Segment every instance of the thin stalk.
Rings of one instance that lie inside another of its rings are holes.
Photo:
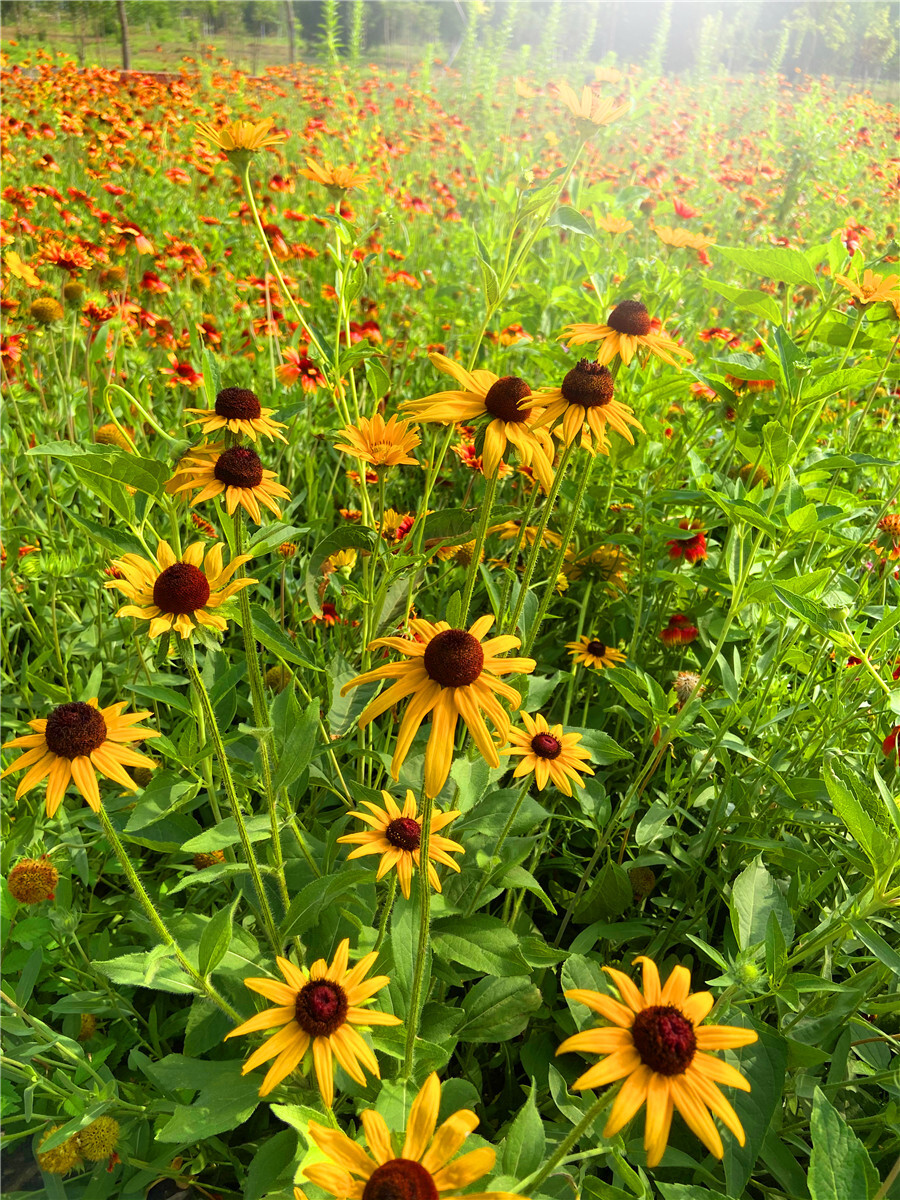
[[[419,1011],[424,971],[430,936],[431,883],[428,876],[429,848],[433,808],[433,798],[424,795],[419,850],[420,856],[417,877],[420,912],[420,925],[415,966],[407,1021],[407,1033],[403,1069],[403,1079],[411,1079],[414,1060],[415,1043],[419,1021]]]
[[[552,1173],[562,1162],[581,1137],[590,1130],[599,1117],[612,1102],[619,1089],[615,1087],[607,1089],[598,1097],[578,1123],[562,1141],[550,1157],[539,1170],[514,1186],[511,1190],[516,1195],[524,1190],[535,1191]]]
[[[497,487],[499,468],[487,481],[486,489],[475,537],[471,561],[467,573],[462,602],[460,626],[465,628],[469,609],[476,579],[479,573],[481,556],[491,518]]]
[[[397,887],[397,873],[392,871],[388,895],[384,901],[374,951],[377,953],[380,949],[386,933],[388,923],[393,906]]]
[[[531,778],[527,777],[519,793],[502,830],[498,837],[491,855],[491,863],[499,856],[500,852],[530,787]],[[484,872],[473,897],[465,914],[465,918],[470,917],[476,908],[479,899],[492,874],[490,867]]]
[[[280,955],[282,947],[257,860],[249,837],[229,766],[227,752],[218,725],[211,699],[198,670],[193,646],[189,640],[184,662],[189,677],[203,708],[209,733],[212,737],[223,778],[225,790],[257,896],[267,937],[275,953]]]
[[[113,825],[105,808],[101,804],[98,813],[106,837],[113,849],[136,897],[142,906],[160,941],[171,948],[178,963],[199,989],[224,1012],[234,1020],[239,1021],[240,1015],[218,992],[216,988],[193,967],[186,957],[144,888],[119,836]]]

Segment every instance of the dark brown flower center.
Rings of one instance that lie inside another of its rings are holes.
[[[385,837],[392,845],[402,850],[411,852],[419,848],[421,835],[421,829],[418,822],[410,818],[398,818],[390,822],[385,830]]]
[[[176,562],[161,572],[154,585],[153,594],[153,602],[163,613],[179,615],[191,613],[203,607],[209,598],[210,588],[208,579],[200,569],[186,562]]]
[[[216,414],[227,419],[240,419],[251,420],[261,417],[261,408],[258,396],[251,390],[242,388],[230,387],[217,392],[215,407]]]
[[[480,676],[484,662],[484,655],[481,645],[476,638],[466,631],[459,629],[450,629],[437,634],[426,647],[423,660],[425,669],[430,678],[444,687],[461,687],[472,683]]]
[[[214,472],[216,479],[229,486],[246,489],[256,488],[263,480],[263,470],[261,461],[256,451],[245,447],[237,446],[223,452],[215,463]]]
[[[652,320],[646,307],[640,301],[630,300],[619,303],[608,316],[607,323],[609,327],[620,333],[635,336],[645,336],[651,330]]]
[[[391,1160],[376,1168],[366,1183],[362,1195],[362,1200],[437,1200],[438,1192],[431,1173],[417,1161],[401,1158]]]
[[[586,408],[606,405],[613,399],[614,381],[611,372],[604,366],[586,359],[581,359],[575,367],[565,377],[560,389],[564,398],[571,403],[580,405]]]
[[[299,1026],[311,1037],[328,1037],[345,1023],[348,1007],[347,995],[340,986],[332,981],[322,979],[308,982],[295,997],[295,1018]]]
[[[606,654],[607,648],[605,644],[599,641],[594,641],[589,642],[586,648],[591,655],[598,657],[602,657]]]
[[[97,708],[84,702],[70,702],[55,708],[48,718],[45,733],[45,739],[48,747],[55,755],[69,759],[88,755],[103,744],[107,735],[107,727],[104,718]]]
[[[532,409],[519,407],[519,401],[531,395],[531,389],[520,377],[508,376],[497,380],[488,391],[485,397],[485,407],[492,416],[506,422],[520,423],[526,421]]]
[[[562,749],[561,744],[557,738],[548,733],[539,733],[532,740],[531,744],[533,752],[539,757],[552,760],[558,757]]]
[[[696,1052],[696,1039],[693,1025],[674,1006],[650,1006],[636,1015],[632,1029],[632,1038],[643,1063],[656,1073],[667,1076],[683,1074],[690,1065]]]

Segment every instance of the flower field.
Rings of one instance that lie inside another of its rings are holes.
[[[502,1200],[881,1200],[900,1195],[900,937],[900,446],[897,110],[870,92],[795,73],[686,81],[623,68],[507,73],[485,52],[472,73],[424,58],[417,71],[300,65],[249,78],[212,56],[161,76],[87,68],[42,52],[4,67],[2,223],[4,880],[4,1195],[53,1199]]]

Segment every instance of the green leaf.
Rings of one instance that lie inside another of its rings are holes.
[[[157,1063],[136,1052],[131,1057],[136,1060],[145,1074],[166,1092],[198,1092],[192,1104],[177,1104],[170,1119],[156,1134],[156,1141],[189,1145],[219,1133],[234,1129],[248,1119],[260,1104],[258,1077],[241,1075],[242,1060],[213,1061],[193,1059],[180,1055],[168,1055]]]
[[[562,205],[551,214],[546,223],[547,227],[557,227],[574,232],[583,236],[595,238],[595,232],[591,223],[582,213],[570,206]]]
[[[234,912],[238,901],[237,896],[231,905],[220,909],[209,919],[201,934],[198,949],[198,968],[201,975],[205,977],[218,967],[228,950],[231,942]]]
[[[202,363],[203,380],[209,408],[214,409],[218,392],[222,390],[221,373],[217,357],[211,352],[209,348],[205,347],[203,352]]]
[[[784,328],[780,326],[775,330],[775,339],[779,355],[779,363],[782,382],[790,394],[795,395],[797,390],[797,381],[799,373],[798,367],[802,367],[804,372],[809,370],[806,357]]]
[[[462,921],[455,917],[443,922],[435,922],[432,928],[432,946],[435,954],[447,962],[460,964],[484,975],[505,976],[529,974],[529,966],[520,952],[517,935],[498,918],[484,915],[471,917]]]
[[[780,602],[792,613],[811,626],[815,630],[824,634],[832,627],[833,623],[825,608],[817,602],[794,595],[781,586],[774,586],[774,593]]]
[[[818,289],[818,282],[815,272],[802,252],[788,247],[743,248],[717,245],[715,249],[716,254],[757,276],[793,284],[805,284]]]
[[[657,1182],[663,1200],[727,1200],[723,1193],[705,1187],[699,1184],[686,1184]]]
[[[808,1181],[812,1200],[871,1200],[879,1186],[879,1179],[866,1148],[820,1089],[815,1087],[811,1120],[812,1146]]]
[[[234,817],[226,817],[217,825],[183,843],[181,849],[187,853],[208,852],[238,844],[241,840]],[[249,841],[253,843],[266,839],[271,833],[271,826],[267,815],[260,815],[244,819]]]
[[[823,775],[834,811],[847,828],[873,866],[874,870],[879,872],[887,869],[895,859],[894,841],[878,826],[863,806],[856,793],[858,785],[851,773],[844,768],[834,756],[826,760]]]
[[[781,320],[781,312],[777,303],[770,294],[760,290],[744,289],[706,278],[701,280],[703,286],[730,300],[735,306],[755,313],[777,325]]]
[[[162,960],[152,952],[121,954],[114,959],[94,962],[92,966],[114,983],[122,986],[141,987],[177,994],[190,994],[196,991],[195,985],[172,958]]]
[[[539,1167],[543,1160],[546,1145],[543,1123],[539,1114],[536,1102],[537,1085],[533,1080],[528,1097],[515,1118],[504,1141],[501,1161],[503,1173],[521,1181]]]
[[[492,266],[481,255],[476,255],[481,272],[483,290],[487,309],[492,312],[499,299],[499,281],[496,273]]]
[[[573,920],[579,924],[587,924],[600,920],[606,920],[618,917],[632,904],[633,892],[627,872],[619,865],[609,861],[597,873],[573,916]]]
[[[61,441],[35,447],[27,452],[29,456],[46,456],[67,461],[88,486],[104,486],[110,480],[132,488],[158,499],[163,494],[163,487],[171,473],[169,466],[163,461],[141,457],[112,446],[86,449],[68,442]]]
[[[243,1188],[243,1200],[258,1200],[270,1193],[279,1185],[286,1187],[293,1182],[293,1164],[297,1149],[297,1133],[292,1129],[284,1129],[265,1140],[252,1159]]]
[[[318,597],[318,588],[324,562],[333,554],[344,549],[352,548],[372,552],[377,544],[377,532],[369,527],[350,525],[344,525],[332,532],[315,547],[308,562],[305,580],[305,595],[312,611],[316,616],[321,616],[321,607]]]
[[[799,534],[811,533],[818,526],[817,506],[813,503],[808,503],[787,515],[787,524],[792,531]]]
[[[279,626],[260,605],[251,603],[250,608],[254,637],[274,655],[280,659],[317,671],[321,671],[320,667],[299,653],[296,647]],[[242,624],[240,610],[236,610],[231,616],[238,625]]]
[[[787,901],[759,855],[738,877],[733,884],[731,902],[731,918],[735,934],[742,949],[765,942],[770,914],[774,914],[785,940],[786,945],[791,945],[794,933],[794,921]]]
[[[763,435],[765,447],[769,457],[774,467],[783,466],[789,462],[796,451],[796,445],[778,421],[769,421],[763,428]]]
[[[290,786],[309,764],[317,743],[319,715],[319,700],[314,700],[301,712],[291,689],[286,687],[273,704],[273,711],[284,696],[289,698],[284,702],[291,714],[291,719],[287,726],[286,736],[282,739],[276,738],[277,767],[273,780],[273,786],[276,791]]]
[[[294,898],[282,924],[281,935],[284,940],[302,934],[317,922],[324,908],[332,905],[340,898],[352,894],[357,885],[372,879],[373,871],[365,868],[346,868],[335,875],[314,881],[302,889]]]
[[[900,978],[900,956],[873,928],[869,922],[862,920],[851,921],[851,927],[855,934],[879,961]]]
[[[742,1072],[751,1084],[751,1092],[731,1093],[729,1097],[745,1130],[746,1141],[742,1148],[733,1136],[724,1137],[724,1163],[727,1191],[730,1197],[744,1197],[749,1179],[760,1153],[764,1139],[775,1114],[781,1107],[787,1061],[787,1045],[785,1040],[764,1024],[747,1019],[735,1019],[736,1014],[729,1013],[727,1023],[753,1026],[758,1035],[758,1042],[724,1054],[725,1059]]]
[[[365,373],[369,388],[374,401],[380,400],[389,390],[391,386],[391,380],[389,375],[382,365],[381,360],[372,358],[367,361],[365,367]]]
[[[527,978],[517,976],[501,979],[487,978],[468,990],[462,1004],[465,1020],[456,1033],[460,1041],[484,1043],[505,1041],[518,1035],[526,1028],[532,1015],[542,1005],[541,992]]]

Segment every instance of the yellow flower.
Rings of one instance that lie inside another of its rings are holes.
[[[32,267],[21,259],[20,255],[14,251],[8,251],[3,261],[10,274],[24,282],[28,287],[39,287],[43,286],[41,281]]]
[[[571,548],[566,551],[566,562],[562,568],[569,579],[576,580],[584,576],[594,581],[606,584],[609,591],[613,594],[616,590],[624,591],[626,586],[624,574],[628,567],[628,559],[623,549],[617,545],[603,544],[585,555],[577,556],[575,551]]]
[[[412,1104],[399,1157],[394,1155],[391,1133],[383,1117],[374,1110],[364,1110],[361,1118],[369,1153],[342,1132],[310,1121],[309,1134],[330,1161],[314,1164],[303,1169],[308,1180],[341,1200],[357,1200],[394,1197],[418,1200],[527,1200],[509,1193],[493,1192],[469,1193],[467,1198],[456,1194],[493,1168],[497,1155],[491,1147],[480,1147],[454,1159],[469,1133],[478,1126],[478,1118],[472,1110],[460,1110],[452,1114],[436,1129],[440,1103],[440,1082],[434,1072],[428,1077]]]
[[[403,403],[402,408],[414,421],[447,423],[474,420],[481,417],[490,418],[484,433],[483,463],[485,477],[490,478],[497,472],[508,442],[514,446],[523,465],[532,467],[546,493],[552,483],[553,444],[547,433],[535,430],[535,422],[543,402],[542,393],[534,393],[525,381],[515,376],[499,377],[487,370],[477,369],[470,372],[443,354],[431,353],[428,357],[437,369],[453,378],[461,385],[460,389],[436,393],[420,399]]]
[[[253,153],[280,144],[286,140],[286,135],[282,133],[269,133],[274,123],[274,118],[268,117],[257,123],[236,119],[228,123],[218,130],[208,123],[196,123],[196,130],[208,143],[225,153],[231,162],[240,166],[245,165]]]
[[[501,540],[511,540],[518,537],[521,521],[511,520],[489,528],[489,533],[498,533]],[[563,543],[560,534],[545,528],[541,537],[541,547],[558,547]],[[538,534],[538,526],[526,526],[523,536],[523,543],[528,546],[533,546]]]
[[[255,441],[258,436],[286,439],[279,431],[287,426],[269,419],[274,409],[262,408],[256,393],[249,389],[230,387],[217,392],[214,410],[187,408],[186,413],[197,414],[196,420],[187,423],[201,423],[203,435],[208,435],[224,428],[234,434],[242,434]]]
[[[409,422],[392,415],[387,424],[381,414],[377,413],[371,419],[360,418],[358,426],[346,426],[338,436],[348,444],[334,443],[334,449],[367,462],[376,467],[402,465],[418,465],[416,459],[410,456],[410,452],[422,441],[417,434],[409,430]]]
[[[583,735],[574,732],[564,733],[561,723],[551,728],[543,715],[537,714],[533,719],[526,713],[522,713],[525,730],[511,729],[508,735],[510,747],[500,752],[505,755],[519,755],[524,756],[514,772],[514,778],[523,777],[533,772],[539,789],[543,790],[549,781],[566,795],[573,796],[570,780],[583,787],[583,781],[577,772],[593,775],[593,770],[586,764],[590,757],[587,751],[577,746]]]
[[[35,1155],[41,1170],[49,1174],[58,1175],[64,1175],[77,1168],[82,1167],[83,1163],[80,1151],[78,1135],[73,1135],[54,1148],[43,1152],[40,1147],[44,1145],[62,1126],[56,1125],[50,1128],[42,1137]]]
[[[227,628],[226,619],[210,610],[220,607],[242,588],[258,582],[250,577],[229,581],[235,570],[252,556],[246,554],[235,557],[224,569],[222,545],[214,545],[204,557],[204,543],[198,542],[188,547],[179,561],[166,541],[159,541],[155,563],[135,554],[127,554],[113,564],[126,578],[105,583],[105,588],[117,588],[134,602],[118,610],[116,616],[130,616],[150,621],[149,635],[151,639],[174,628],[183,639],[191,635],[196,626],[202,625],[221,631]]]
[[[700,251],[714,244],[714,240],[697,233],[693,233],[686,229],[661,226],[655,226],[654,231],[663,243],[676,248],[689,248]]]
[[[452,760],[457,719],[461,716],[483,757],[494,768],[500,765],[497,749],[482,715],[482,711],[498,731],[504,744],[511,720],[496,697],[505,697],[516,710],[521,704],[520,694],[497,677],[504,674],[533,672],[536,664],[532,658],[502,658],[498,656],[521,644],[519,638],[508,634],[482,642],[495,620],[489,616],[479,618],[468,630],[451,629],[447,622],[409,621],[410,630],[418,640],[396,637],[377,638],[369,646],[370,650],[384,645],[405,655],[406,661],[384,665],[358,676],[343,687],[340,694],[362,684],[393,678],[396,682],[368,704],[358,720],[361,728],[407,697],[411,697],[399,730],[391,766],[391,774],[395,781],[424,717],[432,712],[431,730],[426,751],[424,778],[426,793],[431,798],[439,793],[448,776]]]
[[[307,169],[300,169],[299,174],[313,181],[340,192],[346,192],[367,182],[370,177],[368,174],[357,172],[353,166],[335,167],[329,162],[318,163],[314,159],[306,157]]]
[[[561,83],[557,85],[558,96],[582,125],[582,129],[587,133],[591,132],[591,126],[607,126],[624,114],[629,108],[629,101],[617,105],[611,97],[602,98],[588,85],[584,86],[579,97],[567,83]]]
[[[634,228],[633,223],[624,218],[609,216],[602,216],[596,219],[597,226],[607,232],[615,234],[620,234],[628,231]]]
[[[661,1161],[667,1144],[673,1113],[676,1108],[692,1131],[715,1157],[723,1158],[723,1143],[710,1114],[718,1116],[743,1147],[746,1136],[735,1111],[716,1085],[721,1084],[750,1092],[750,1084],[736,1069],[707,1051],[741,1047],[757,1041],[757,1033],[747,1028],[701,1024],[714,1004],[710,992],[690,993],[690,971],[677,965],[662,987],[655,963],[643,955],[634,960],[643,964],[643,995],[625,973],[604,966],[619,991],[623,1004],[602,993],[577,988],[564,994],[603,1016],[613,1026],[585,1030],[563,1041],[556,1054],[576,1051],[608,1056],[593,1066],[572,1085],[575,1089],[599,1088],[624,1078],[603,1131],[604,1138],[614,1137],[646,1103],[644,1146],[650,1168]]]
[[[877,276],[870,268],[864,271],[862,280],[857,284],[843,275],[836,275],[834,280],[846,290],[862,305],[879,302],[887,302],[897,305],[900,301],[900,275]]]
[[[566,446],[581,436],[587,424],[590,435],[588,449],[591,453],[595,449],[607,454],[606,426],[610,427],[632,444],[634,440],[629,425],[643,433],[643,428],[634,416],[631,407],[614,399],[614,378],[607,367],[582,358],[566,375],[559,388],[545,394],[544,401],[547,406],[542,416],[538,418],[538,425],[553,424],[561,420],[561,434]]]
[[[377,1078],[381,1078],[376,1057],[354,1026],[397,1025],[402,1021],[394,1015],[361,1007],[390,982],[388,975],[365,978],[378,956],[376,952],[368,953],[348,971],[349,938],[340,942],[330,966],[323,958],[314,962],[307,972],[279,956],[277,962],[285,983],[269,978],[246,978],[243,984],[277,1005],[256,1015],[227,1034],[225,1039],[279,1027],[279,1031],[248,1058],[242,1070],[243,1075],[274,1058],[260,1088],[260,1096],[266,1096],[298,1066],[311,1047],[319,1089],[326,1106],[332,1107],[334,1092],[333,1059],[363,1088],[367,1082],[363,1067]]]
[[[384,808],[366,800],[360,801],[369,813],[355,811],[348,813],[374,827],[367,831],[343,836],[336,839],[343,844],[354,844],[360,847],[349,854],[348,860],[374,854],[382,854],[376,878],[376,882],[396,866],[404,898],[409,899],[413,866],[420,868],[420,850],[421,826],[414,793],[408,789],[402,812],[388,792],[382,790]],[[439,835],[439,831],[461,814],[458,810],[442,813],[435,811],[432,816],[428,850],[429,858],[444,864],[459,872],[461,867],[449,856],[448,851],[464,852],[461,845]],[[441,892],[440,878],[429,860],[428,874],[431,884],[437,892]]]
[[[578,641],[566,643],[566,648],[570,650],[574,665],[579,663],[599,669],[606,668],[611,669],[626,659],[625,655],[601,642],[582,634]]]
[[[275,498],[290,499],[290,492],[276,480],[274,472],[265,470],[255,449],[243,446],[228,447],[223,443],[206,445],[191,451],[182,459],[172,481],[174,494],[200,489],[192,502],[193,506],[224,493],[227,513],[232,516],[239,504],[257,524],[261,523],[260,502],[277,517],[281,517],[281,511],[275,502]]]
[[[693,355],[673,340],[653,330],[653,320],[645,306],[637,300],[627,300],[616,305],[610,314],[606,325],[586,324],[569,324],[560,336],[569,347],[600,342],[597,360],[602,366],[608,363],[618,354],[625,365],[629,364],[639,347],[643,347],[663,361],[676,366],[675,354],[689,362],[693,360]]]
[[[124,766],[153,768],[157,763],[126,744],[161,735],[158,731],[134,727],[151,714],[149,709],[125,714],[126,702],[121,702],[100,710],[94,697],[86,702],[68,702],[54,708],[47,719],[32,720],[28,723],[33,733],[4,742],[4,747],[20,747],[27,751],[5,769],[0,777],[29,768],[16,789],[16,800],[47,778],[46,811],[48,817],[54,817],[71,780],[94,812],[99,811],[101,805],[96,771],[134,792],[139,787],[124,770]]]

